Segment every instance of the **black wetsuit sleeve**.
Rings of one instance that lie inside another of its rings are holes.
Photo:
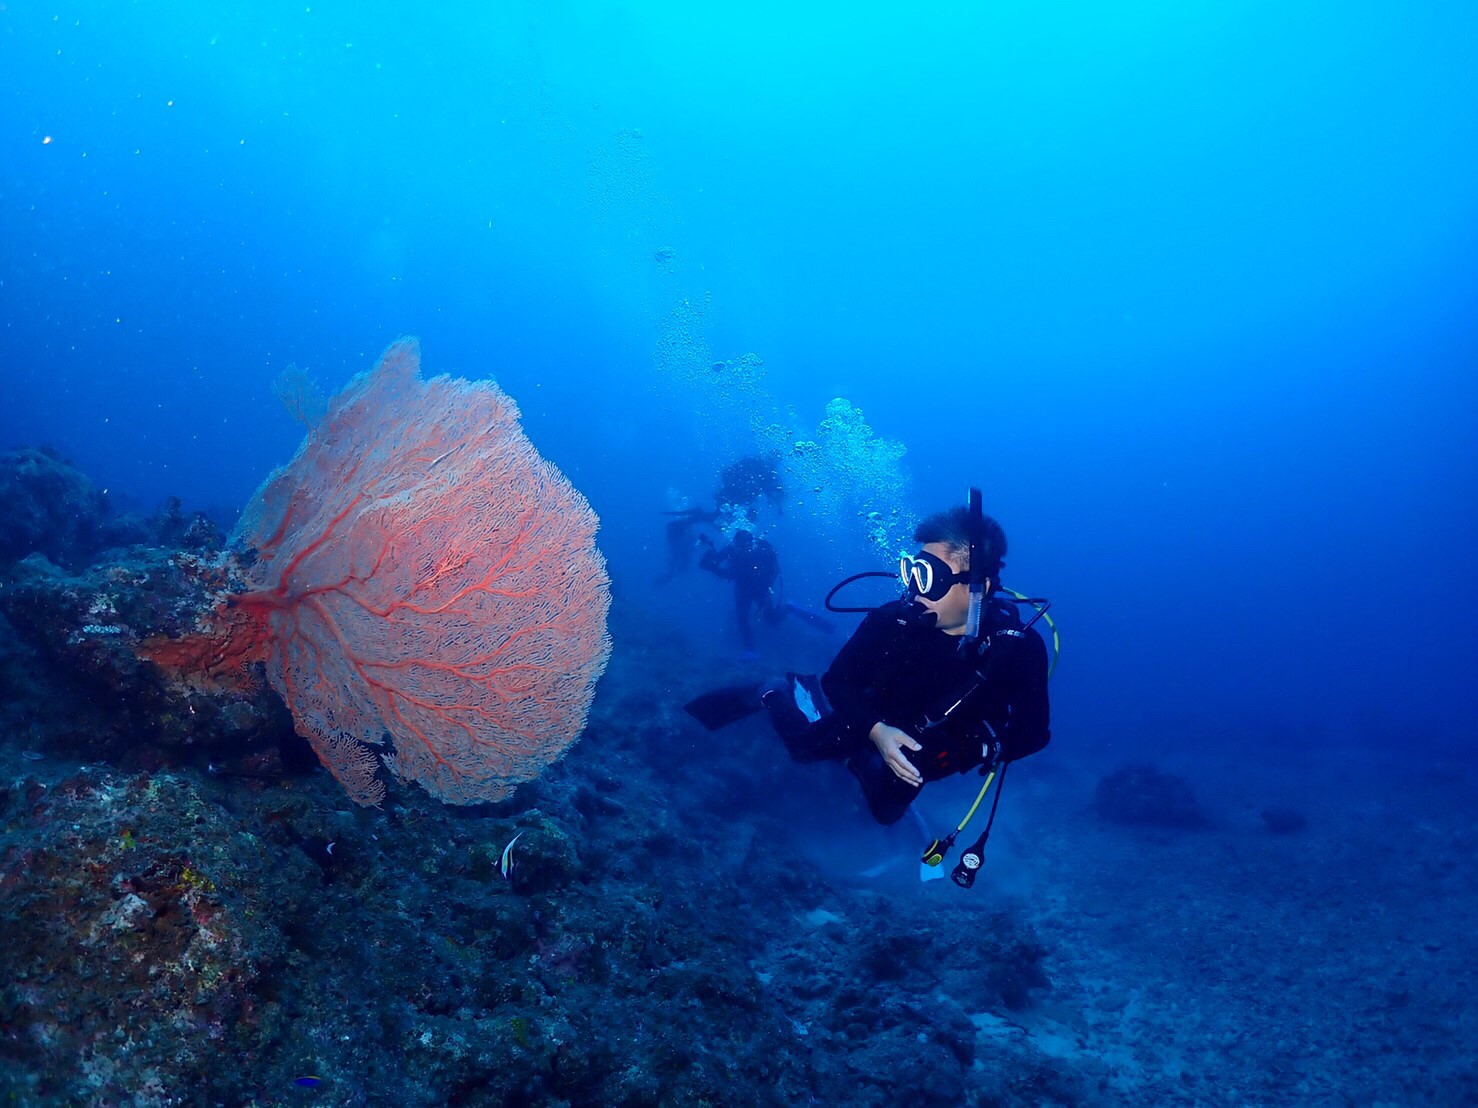
[[[732,564],[733,559],[730,552],[727,548],[721,551],[709,549],[704,552],[699,561],[699,568],[715,574],[724,579],[732,580],[735,576]]]
[[[843,730],[857,741],[867,738],[873,726],[883,719],[879,707],[879,678],[885,675],[893,642],[896,637],[896,619],[882,611],[875,611],[867,616],[837,655],[822,679],[823,690]]]
[[[1010,699],[1010,714],[1000,737],[1003,759],[1010,762],[1043,750],[1050,740],[1050,712],[1048,694],[1048,662],[1046,644],[1034,629],[1028,629],[1013,653],[1011,679],[1014,689]]]

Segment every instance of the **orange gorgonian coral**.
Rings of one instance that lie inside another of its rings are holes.
[[[513,402],[492,382],[420,377],[418,344],[402,339],[332,400],[292,461],[269,477],[244,513],[231,542],[249,587],[223,601],[194,637],[143,643],[141,654],[178,671],[229,681],[262,661],[268,681],[290,708],[298,729],[358,804],[378,804],[386,794],[380,764],[446,802],[463,804],[501,799],[561,756],[580,734],[608,655],[609,578],[593,539],[599,522],[584,497],[528,442]]]

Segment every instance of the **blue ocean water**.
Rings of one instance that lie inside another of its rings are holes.
[[[400,334],[420,337],[427,372],[493,377],[520,405],[528,435],[596,507],[619,605],[737,654],[723,587],[696,574],[659,588],[665,507],[711,498],[719,467],[752,452],[821,439],[832,468],[791,467],[786,511],[759,520],[780,549],[789,594],[814,606],[842,574],[889,566],[899,542],[870,535],[867,492],[894,488],[913,517],[957,502],[974,483],[1011,538],[1006,584],[1051,598],[1065,638],[1046,767],[1168,758],[1177,768],[1266,761],[1312,806],[1341,798],[1332,768],[1471,751],[1478,706],[1473,690],[1478,397],[1478,69],[1478,12],[1458,4],[941,4],[281,3],[238,6],[11,0],[0,7],[0,450],[47,444],[74,461],[121,507],[151,508],[172,494],[229,522],[302,434],[273,396],[272,380],[292,364],[336,390]],[[817,431],[836,397],[902,460],[881,462]],[[831,645],[792,631],[764,647],[777,666],[821,666]]]
[[[1475,221],[1473,19],[1451,7],[1382,13],[1327,5],[1243,7],[943,5],[922,16],[899,9],[581,5],[444,6],[412,14],[378,5],[270,4],[237,11],[105,3],[6,6],[4,273],[5,446],[50,442],[119,494],[233,508],[297,442],[268,385],[291,362],[335,388],[403,332],[423,337],[429,370],[494,375],[522,406],[531,437],[595,502],[614,564],[639,576],[660,494],[721,462],[704,455],[700,400],[662,382],[652,357],[659,325],[682,299],[699,305],[713,358],[759,353],[775,401],[816,417],[834,395],[860,406],[878,433],[906,445],[916,511],[952,501],[979,482],[1014,542],[1013,574],[1072,611],[1078,712],[1136,723],[1149,711],[1206,710],[1336,728],[1398,696],[1423,737],[1460,732],[1475,716],[1465,685],[1475,595],[1464,552],[1471,541]]]

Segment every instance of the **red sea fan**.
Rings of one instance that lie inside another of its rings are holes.
[[[420,377],[418,344],[402,339],[336,396],[291,463],[274,473],[256,493],[233,537],[232,547],[245,551],[248,587],[217,609],[206,632],[188,640],[146,644],[143,653],[166,666],[224,679],[262,659],[268,681],[290,707],[298,729],[358,804],[379,804],[386,791],[376,772],[381,762],[445,802],[463,804],[501,799],[560,757],[579,735],[608,656],[609,578],[593,539],[599,521],[581,494],[537,452],[521,430],[516,405],[493,383]]]

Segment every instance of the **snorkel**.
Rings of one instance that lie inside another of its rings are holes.
[[[986,572],[984,550],[984,530],[983,499],[981,489],[971,486],[968,491],[967,503],[969,542],[969,558],[968,575],[969,602],[966,629],[959,647],[962,653],[973,650],[980,641],[985,597]]]

